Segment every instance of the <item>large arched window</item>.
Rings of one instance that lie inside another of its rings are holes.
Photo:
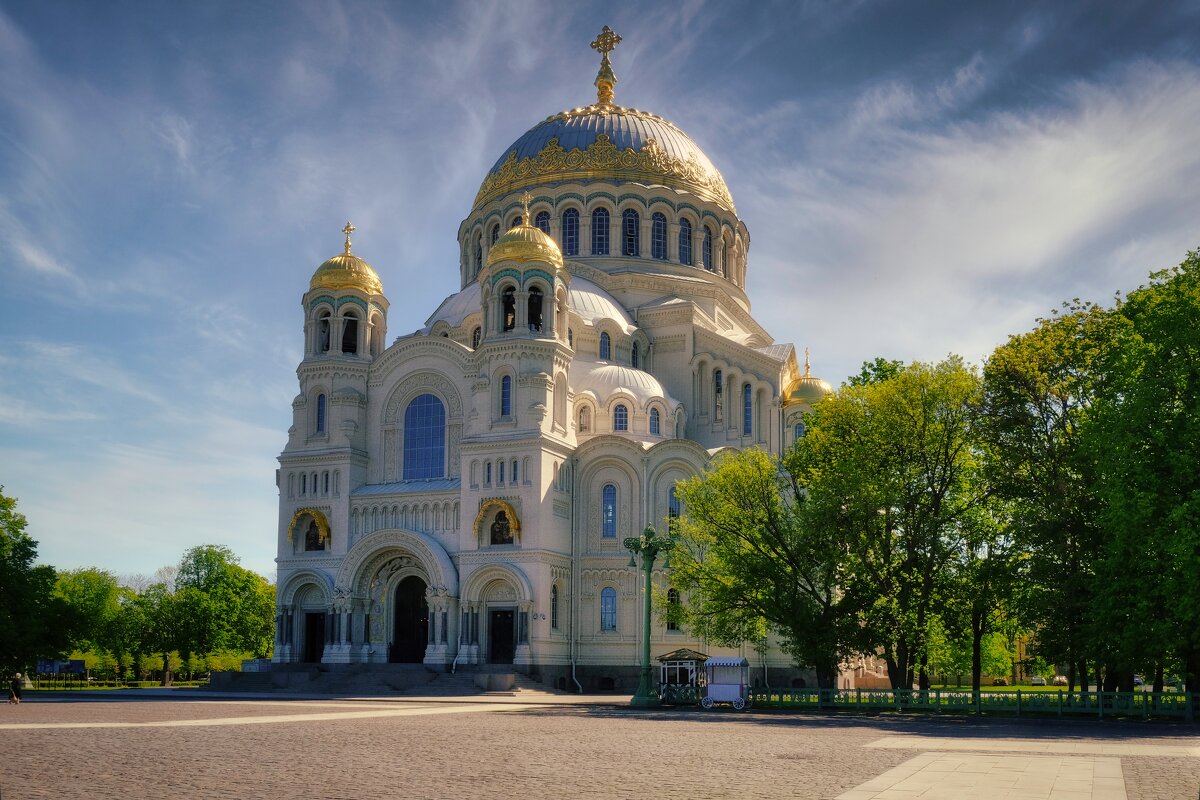
[[[640,217],[637,211],[633,209],[626,209],[622,215],[622,256],[640,256]]]
[[[615,589],[611,587],[605,587],[601,593],[601,603],[600,626],[602,631],[615,631],[617,626],[617,595]]]
[[[562,217],[562,247],[564,256],[578,256],[579,252],[579,210],[572,208],[564,210]]]
[[[743,384],[743,436],[751,436],[753,427],[753,412],[752,391],[750,383]]]
[[[628,431],[629,421],[628,407],[623,404],[619,404],[614,407],[613,414],[613,431]]]
[[[597,208],[592,213],[592,220],[591,251],[592,255],[610,255],[610,219],[608,210],[604,208]]]
[[[501,378],[500,395],[500,417],[509,417],[512,413],[512,379],[510,375],[506,375]]]
[[[316,433],[324,433],[326,429],[326,394],[321,394],[317,396],[316,411]]]
[[[710,226],[705,225],[703,230],[702,251],[702,262],[705,269],[711,271],[713,270],[712,250],[713,243],[712,238],[713,234]]]
[[[343,329],[341,345],[341,352],[347,354],[358,354],[358,318],[352,312],[348,312],[343,320]]]
[[[652,257],[656,259],[665,260],[667,257],[667,221],[665,215],[660,212],[655,212],[652,217]]]
[[[718,369],[714,371],[713,381],[714,401],[714,420],[719,422],[723,420],[723,378],[722,371]]]
[[[599,358],[604,359],[609,359],[611,356],[611,338],[607,332],[602,332],[599,341]]]
[[[651,435],[660,435],[661,424],[660,421],[660,411],[656,408],[652,408],[649,417],[649,431]]]
[[[616,512],[617,502],[617,491],[614,484],[606,484],[602,490],[602,538],[608,538],[615,539],[617,534]]]
[[[502,323],[502,330],[506,332],[514,329],[515,325],[515,291],[514,287],[510,286],[502,291],[502,307],[501,311]]]
[[[533,332],[542,332],[543,300],[543,292],[538,286],[530,287],[527,304],[527,317],[529,330]]]
[[[412,400],[404,412],[403,480],[418,480],[444,477],[445,472],[445,441],[446,437],[445,410],[442,400],[431,394],[422,394]]]
[[[550,234],[550,213],[544,210],[537,213],[535,217],[535,226],[545,234]]]
[[[491,245],[495,245],[499,237],[500,231],[500,227],[498,223],[493,226],[491,233]]]
[[[693,263],[692,258],[692,228],[689,220],[683,219],[680,223],[679,235],[678,240],[679,258],[680,264],[690,265]]]

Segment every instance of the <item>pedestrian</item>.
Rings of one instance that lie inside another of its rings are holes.
[[[21,701],[22,679],[21,673],[16,673],[15,677],[11,680],[9,694],[9,704],[19,704]]]

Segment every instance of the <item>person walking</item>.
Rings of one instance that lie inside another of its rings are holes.
[[[10,683],[9,700],[9,704],[18,704],[21,702],[22,680],[22,675],[18,672]]]

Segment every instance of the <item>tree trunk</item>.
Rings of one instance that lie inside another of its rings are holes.
[[[981,691],[982,673],[982,657],[981,652],[983,631],[982,616],[977,609],[973,609],[971,621],[972,635],[972,691],[977,692]]]

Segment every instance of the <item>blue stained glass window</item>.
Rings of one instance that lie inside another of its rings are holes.
[[[653,258],[663,260],[667,259],[667,221],[665,215],[659,212],[655,212],[652,217],[652,252],[651,254]]]
[[[512,376],[504,375],[501,381],[500,402],[500,415],[503,417],[511,416],[512,410]]]
[[[750,383],[743,384],[743,435],[748,436],[752,434],[753,412],[752,391]]]
[[[805,424],[803,422],[795,423],[794,432],[794,439],[798,439],[802,438],[805,434],[806,430]]]
[[[562,217],[562,243],[564,256],[577,256],[579,252],[579,211],[572,208],[564,211]]]
[[[608,333],[602,332],[600,336],[599,345],[599,358],[604,359],[609,359],[611,355],[611,339]]]
[[[616,538],[616,512],[617,494],[615,484],[606,484],[602,491],[602,538]]]
[[[711,271],[713,270],[712,253],[712,231],[710,227],[706,225],[704,231],[702,249],[702,255],[703,265],[705,269]]]
[[[544,210],[537,213],[535,217],[535,226],[544,233],[549,234],[550,232],[550,213]]]
[[[617,597],[615,589],[611,587],[605,587],[601,593],[601,630],[606,631],[616,631],[616,609]]]
[[[638,212],[632,209],[626,209],[622,216],[622,254],[626,256],[640,256],[640,218]]]
[[[592,255],[610,255],[610,247],[609,212],[603,208],[597,208],[592,213],[592,236],[591,251]]]
[[[613,417],[613,423],[614,431],[627,431],[629,422],[628,417],[628,409],[624,404],[619,404],[614,408]]]
[[[649,431],[651,435],[660,435],[660,414],[658,409],[651,409],[649,420]]]
[[[692,230],[690,222],[685,219],[680,221],[680,227],[678,240],[679,250],[679,260],[681,264],[692,265]]]
[[[316,429],[316,433],[324,433],[326,428],[326,397],[323,393],[317,396]]]
[[[445,409],[442,401],[432,394],[423,394],[413,399],[406,408],[404,420],[403,475],[404,480],[417,480],[443,477],[445,473]]]

